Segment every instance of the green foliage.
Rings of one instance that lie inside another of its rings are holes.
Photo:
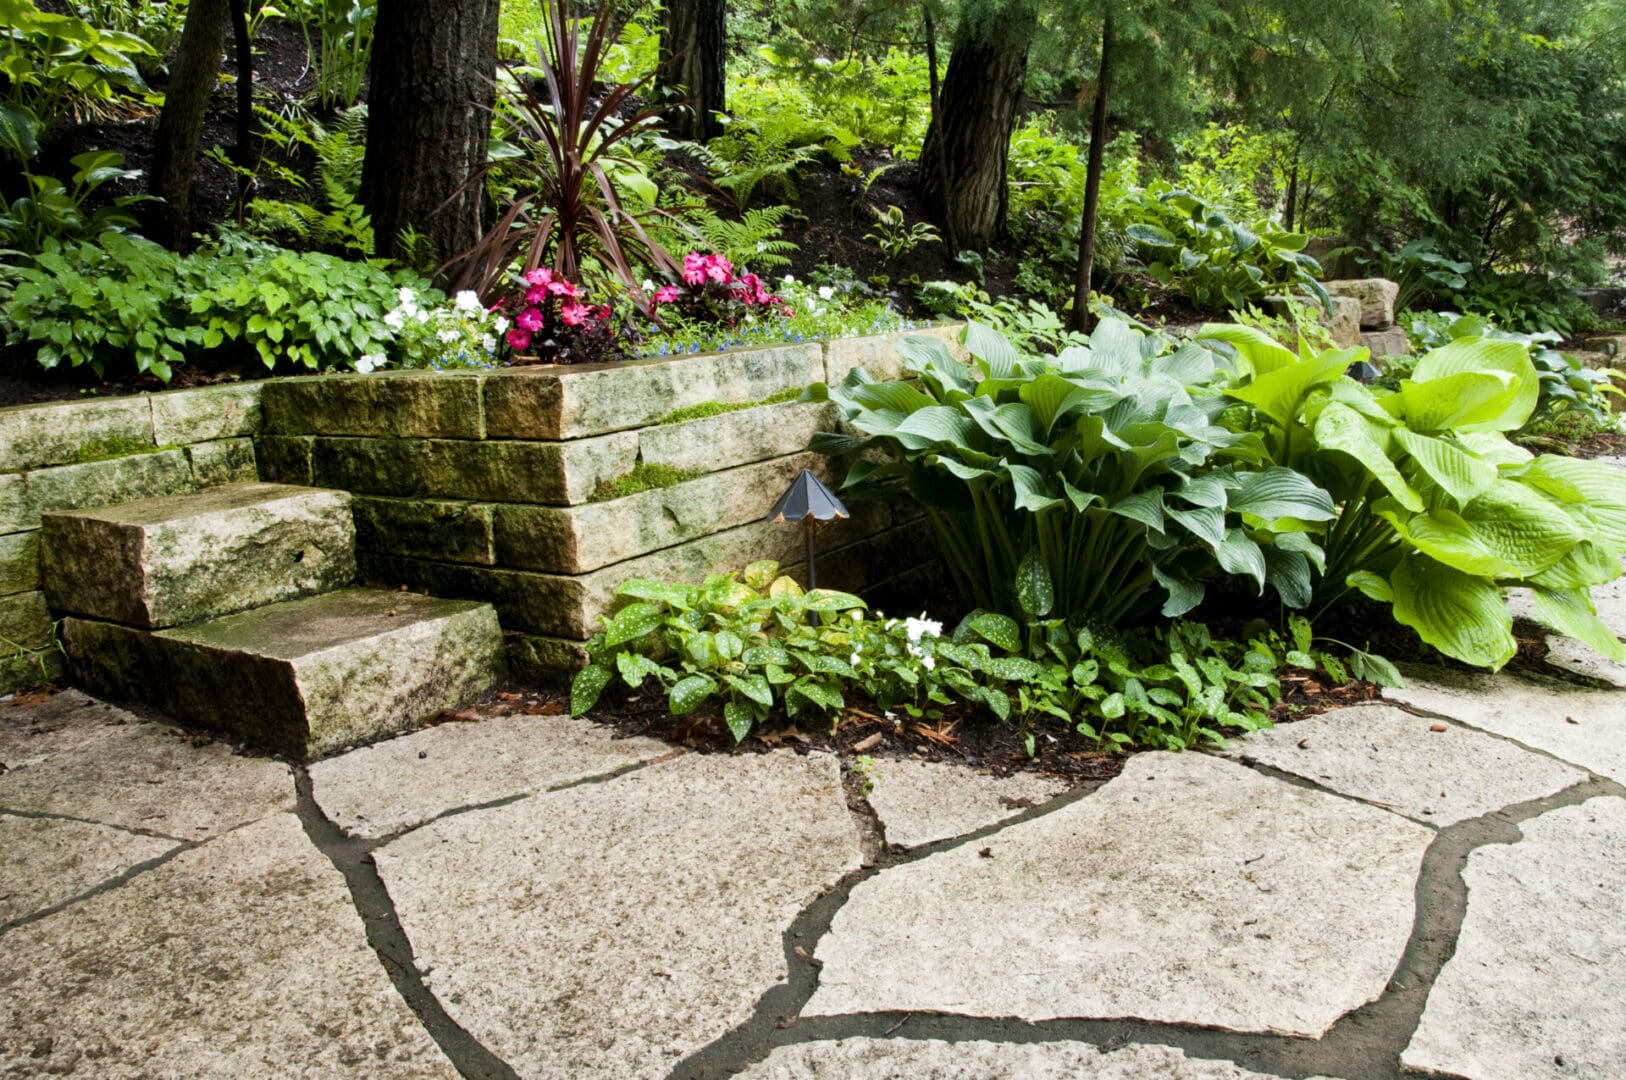
[[[1136,221],[1125,229],[1126,237],[1135,244],[1151,275],[1163,283],[1176,285],[1199,310],[1233,310],[1289,287],[1302,291],[1330,307],[1330,300],[1316,279],[1321,267],[1302,251],[1308,237],[1287,231],[1268,217],[1245,226],[1199,195],[1156,182],[1129,194],[1112,213],[1132,216]]]
[[[1371,276],[1385,278],[1397,282],[1399,289],[1394,306],[1397,312],[1417,307],[1420,300],[1449,296],[1459,293],[1468,284],[1463,275],[1472,270],[1469,263],[1449,259],[1440,253],[1433,237],[1413,240],[1392,253],[1373,243],[1368,254],[1355,256],[1355,262],[1370,270]]]
[[[141,175],[140,171],[123,168],[123,156],[113,151],[90,151],[71,158],[76,171],[68,185],[53,177],[23,171],[27,192],[11,202],[0,216],[0,255],[9,255],[25,265],[51,241],[68,242],[93,239],[105,233],[133,230],[138,223],[127,207],[152,198],[144,195],[115,196],[91,211],[86,208],[99,187],[111,181],[133,180]],[[4,267],[0,267],[0,277],[4,277]]]
[[[897,158],[916,158],[930,120],[928,67],[924,56],[892,47],[869,58],[853,56],[833,61],[813,50],[782,41],[755,51],[756,66],[737,72],[730,81],[729,104],[733,114],[767,131],[784,130],[787,146],[819,145],[840,161],[848,160],[851,149],[859,145],[888,147]]]
[[[711,170],[714,184],[738,210],[743,210],[760,191],[793,201],[797,198],[795,174],[824,151],[841,160],[849,158],[849,146],[857,144],[846,133],[805,116],[792,118],[778,112],[758,119],[725,119],[723,133],[704,144],[688,144],[687,149]]]
[[[123,94],[143,93],[146,88],[136,65],[136,58],[153,55],[154,49],[135,34],[99,29],[79,17],[43,12],[30,0],[0,0],[0,108],[13,118],[26,112],[43,131],[67,115],[106,114]]]
[[[888,205],[885,211],[873,211],[876,221],[871,231],[865,235],[864,239],[874,245],[889,262],[903,258],[925,243],[940,243],[941,239],[935,227],[925,222],[918,222],[911,226],[906,224],[902,209],[895,205]]]
[[[1218,392],[1226,378],[1208,348],[1139,332],[1118,318],[1104,318],[1084,345],[1071,345],[1053,358],[1024,356],[999,334],[973,321],[963,337],[972,363],[960,363],[937,338],[909,338],[898,345],[907,369],[919,382],[876,382],[860,369],[835,388],[812,387],[814,397],[828,395],[858,435],[816,435],[813,450],[857,456],[845,485],[911,496],[925,511],[964,598],[980,607],[1014,613],[1020,601],[1019,569],[1036,559],[1054,584],[1056,611],[1063,616],[1092,614],[1112,624],[1157,609],[1170,618],[1188,612],[1203,600],[1206,578],[1223,573],[1252,583],[1261,593],[1268,584],[1297,607],[1309,599],[1298,583],[1320,551],[1302,530],[1335,515],[1328,494],[1289,468],[1252,469],[1260,454],[1256,437],[1227,429],[1216,422],[1226,403]]]
[[[1475,271],[1467,274],[1465,284],[1454,300],[1466,313],[1486,316],[1498,325],[1516,332],[1569,334],[1574,330],[1576,317],[1584,307],[1571,289],[1546,274],[1529,272],[1501,273]]]
[[[790,265],[790,255],[799,249],[796,244],[782,238],[781,231],[785,219],[803,216],[787,203],[747,210],[734,219],[726,219],[703,207],[686,215],[702,241],[698,248],[720,254],[736,265],[751,267],[761,274]]]
[[[373,31],[377,10],[376,5],[362,0],[284,0],[285,15],[300,26],[304,34],[316,81],[313,93],[319,107],[325,110],[351,108],[358,102],[371,54]]]
[[[1301,341],[1318,351],[1334,347],[1330,331],[1319,321],[1320,310],[1295,298],[1287,298],[1286,311],[1281,314],[1268,314],[1250,304],[1239,311],[1230,311],[1230,317],[1235,324],[1259,329],[1287,348],[1295,349]]]
[[[78,16],[100,31],[115,31],[139,38],[152,48],[150,53],[136,55],[134,59],[142,74],[148,77],[162,68],[164,61],[178,43],[184,24],[187,7],[185,3],[162,0],[80,0],[77,9]],[[266,5],[260,11],[268,9],[275,15],[276,9]]]
[[[358,200],[365,149],[367,110],[363,105],[341,111],[330,129],[312,117],[303,122],[257,107],[266,140],[289,156],[303,146],[315,156],[322,197],[322,205],[257,198],[248,203],[245,227],[256,236],[288,239],[300,245],[369,256],[374,248],[371,220]],[[295,174],[289,174],[301,187],[306,182]]]
[[[595,502],[607,501],[652,490],[669,488],[686,481],[695,479],[704,474],[698,471],[686,470],[663,464],[640,462],[629,471],[617,477],[601,481],[594,489],[590,501]]]
[[[1257,433],[1272,461],[1310,477],[1331,493],[1339,508],[1335,519],[1313,526],[1326,556],[1314,585],[1306,574],[1299,586],[1324,608],[1359,594],[1391,606],[1395,618],[1443,653],[1469,664],[1497,668],[1513,656],[1516,648],[1503,591],[1517,585],[1533,589],[1536,619],[1614,659],[1626,658],[1626,649],[1596,618],[1589,587],[1616,579],[1626,547],[1626,475],[1606,465],[1549,455],[1535,457],[1506,438],[1525,424],[1538,404],[1539,381],[1525,341],[1469,336],[1428,352],[1396,390],[1370,390],[1343,373],[1365,350],[1291,353],[1257,332],[1235,327],[1205,327],[1200,336],[1234,346],[1244,378],[1228,395],[1243,407],[1227,419],[1235,429]]]

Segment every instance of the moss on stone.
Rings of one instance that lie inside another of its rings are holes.
[[[668,488],[703,475],[700,471],[685,470],[666,465],[642,463],[618,477],[600,482],[594,490],[590,502],[601,502],[624,497],[646,491]]]
[[[84,443],[74,455],[71,464],[83,464],[116,459],[141,454],[152,454],[167,450],[179,449],[176,445],[157,446],[152,443],[132,438],[120,437],[112,437]]]
[[[702,419],[766,405],[780,404],[798,399],[805,391],[800,387],[789,387],[757,401],[731,403],[715,401],[703,402],[674,410],[661,418],[659,424],[675,424],[698,419]]]

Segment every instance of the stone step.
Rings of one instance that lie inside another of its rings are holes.
[[[156,631],[73,617],[65,619],[62,632],[75,677],[93,690],[113,697],[150,703],[177,718],[235,734],[252,743],[303,758],[399,732],[440,711],[458,707],[491,687],[503,674],[503,644],[494,609],[486,603],[437,599],[406,592],[352,588],[272,605],[180,628]]]
[[[337,588],[355,580],[354,529],[348,492],[261,483],[239,483],[183,494],[44,516],[41,536],[45,591],[51,607],[58,612],[152,629],[178,626]]]

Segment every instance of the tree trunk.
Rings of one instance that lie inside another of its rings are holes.
[[[1104,168],[1104,151],[1107,137],[1110,78],[1115,45],[1112,15],[1109,10],[1103,26],[1101,52],[1087,162],[1085,199],[1081,222],[1080,253],[1070,324],[1074,330],[1087,330],[1090,326],[1089,301],[1094,265],[1098,224],[1100,187]]]
[[[378,256],[427,255],[438,265],[476,244],[482,233],[483,186],[473,179],[486,161],[493,103],[499,0],[396,0],[378,5],[370,67],[368,132],[360,195],[372,219]],[[401,250],[402,230],[412,228],[428,250],[408,253]]]
[[[978,22],[962,21],[940,91],[939,115],[933,120],[922,146],[918,183],[927,211],[953,232],[962,248],[984,250],[1005,228],[1007,205],[1006,170],[1009,142],[1024,84],[1028,50],[1037,22],[1036,8],[1024,0],[1011,0],[996,15]]]
[[[716,116],[725,110],[725,0],[668,0],[660,42],[661,84],[687,100],[685,107],[674,108],[666,115],[669,128],[675,137],[703,141],[720,134],[721,126]]]
[[[244,209],[251,194],[259,157],[254,125],[253,100],[253,69],[252,46],[248,23],[248,0],[231,0],[231,18],[237,73],[237,88],[236,145],[232,159],[241,170],[238,177],[237,220],[242,225]]]
[[[1284,228],[1290,232],[1294,230],[1298,206],[1299,167],[1296,156],[1294,162],[1290,169],[1284,216]]]
[[[929,72],[930,125],[939,124],[941,115],[941,99],[938,69],[938,58],[935,25],[930,0],[922,5],[926,48]],[[948,253],[952,257],[959,253],[958,238],[951,222],[945,219],[944,223]],[[949,186],[943,154],[936,154],[935,159],[938,173],[937,180],[940,190],[946,190]]]
[[[190,195],[198,148],[207,107],[218,79],[230,14],[230,0],[193,0],[188,9],[160,116],[154,148],[150,192],[164,201],[156,207],[150,229],[156,239],[175,248],[188,235],[190,223]]]

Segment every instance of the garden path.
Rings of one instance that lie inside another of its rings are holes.
[[[1246,739],[1222,755],[1142,753],[1110,782],[1081,788],[884,757],[866,778],[822,754],[699,755],[555,716],[513,716],[442,725],[300,768],[257,757],[73,691],[0,709],[0,1076],[471,1077],[815,1077],[1388,1078],[1418,1072],[1487,1080],[1626,1075],[1626,672],[1554,650],[1551,674],[1460,677],[1419,669],[1387,701],[1331,712]],[[1604,619],[1626,633],[1626,588],[1603,595]]]

